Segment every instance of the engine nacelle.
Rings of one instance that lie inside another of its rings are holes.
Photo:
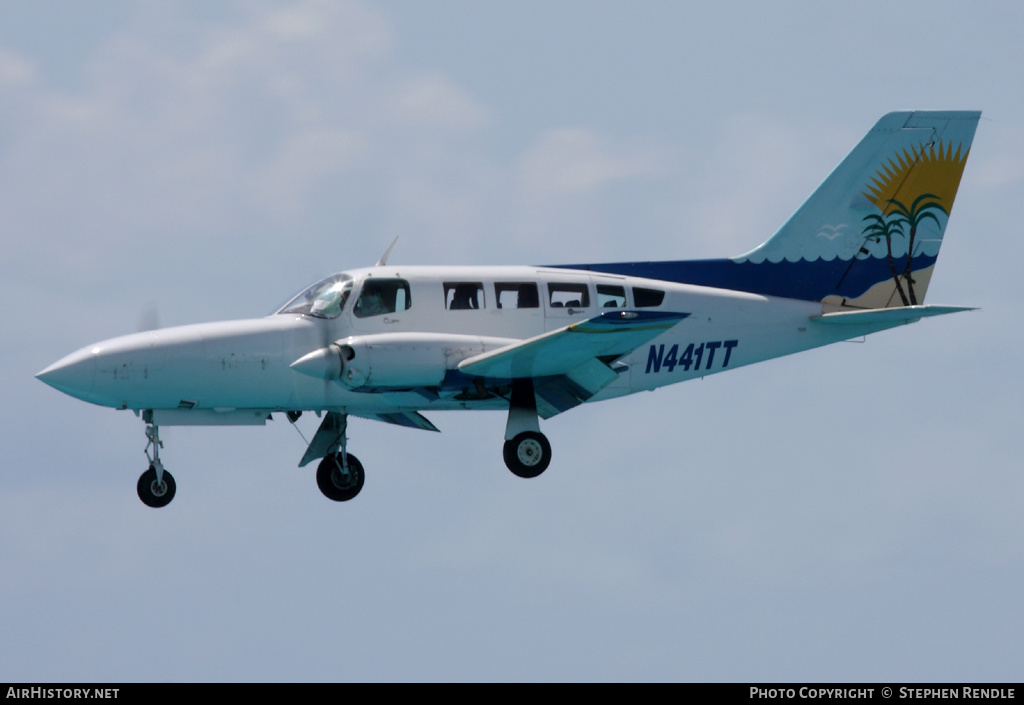
[[[440,386],[448,371],[456,368],[461,360],[518,342],[512,339],[432,333],[391,333],[347,337],[306,355],[292,363],[291,368],[314,377],[335,380],[352,390],[373,389],[405,389]]]

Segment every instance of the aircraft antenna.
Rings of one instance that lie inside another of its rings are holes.
[[[398,240],[398,235],[395,238],[379,260],[378,261],[375,266],[385,266],[388,258]]]

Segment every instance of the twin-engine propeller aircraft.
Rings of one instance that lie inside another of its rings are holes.
[[[548,467],[553,452],[538,423],[581,404],[652,389],[872,333],[929,317],[968,309],[923,304],[980,112],[898,112],[885,115],[775,235],[747,254],[727,259],[503,267],[388,267],[386,253],[377,266],[337,273],[309,286],[268,317],[167,328],[111,339],[80,349],[37,374],[42,381],[74,397],[100,405],[137,411],[146,422],[148,468],[136,484],[140,499],[153,508],[170,503],[176,484],[160,460],[160,425],[262,425],[278,411],[294,422],[304,410],[324,416],[299,465],[320,459],[316,479],[323,494],[334,501],[352,500],[364,485],[363,466],[347,449],[347,418],[352,415],[420,429],[438,430],[421,412],[436,410],[507,410],[503,460],[520,477],[536,477]]]

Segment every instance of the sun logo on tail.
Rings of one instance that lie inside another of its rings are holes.
[[[879,169],[863,194],[880,212],[862,218],[866,224],[862,232],[869,242],[885,242],[890,269],[898,292],[904,306],[918,304],[912,273],[912,267],[919,227],[927,221],[934,221],[941,239],[942,224],[939,214],[947,218],[957,190],[969,152],[958,146],[954,154],[953,145],[931,142],[898,153]],[[893,255],[892,242],[896,235],[906,239],[907,252],[906,261],[901,272]]]

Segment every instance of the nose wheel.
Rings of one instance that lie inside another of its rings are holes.
[[[158,453],[163,444],[159,437],[158,427],[152,423],[147,423],[146,433],[148,441],[145,451],[146,455],[150,462],[148,469],[140,477],[137,484],[137,492],[141,501],[148,506],[154,508],[161,508],[170,503],[174,497],[176,490],[176,484],[172,475],[164,469]],[[151,417],[146,417],[147,422],[151,421]],[[153,452],[150,456],[151,447]]]
[[[176,490],[176,484],[172,475],[164,469],[162,473],[162,478],[158,480],[155,466],[151,464],[148,470],[141,475],[137,484],[138,495],[143,503],[152,508],[158,508],[166,506],[174,497]]]

